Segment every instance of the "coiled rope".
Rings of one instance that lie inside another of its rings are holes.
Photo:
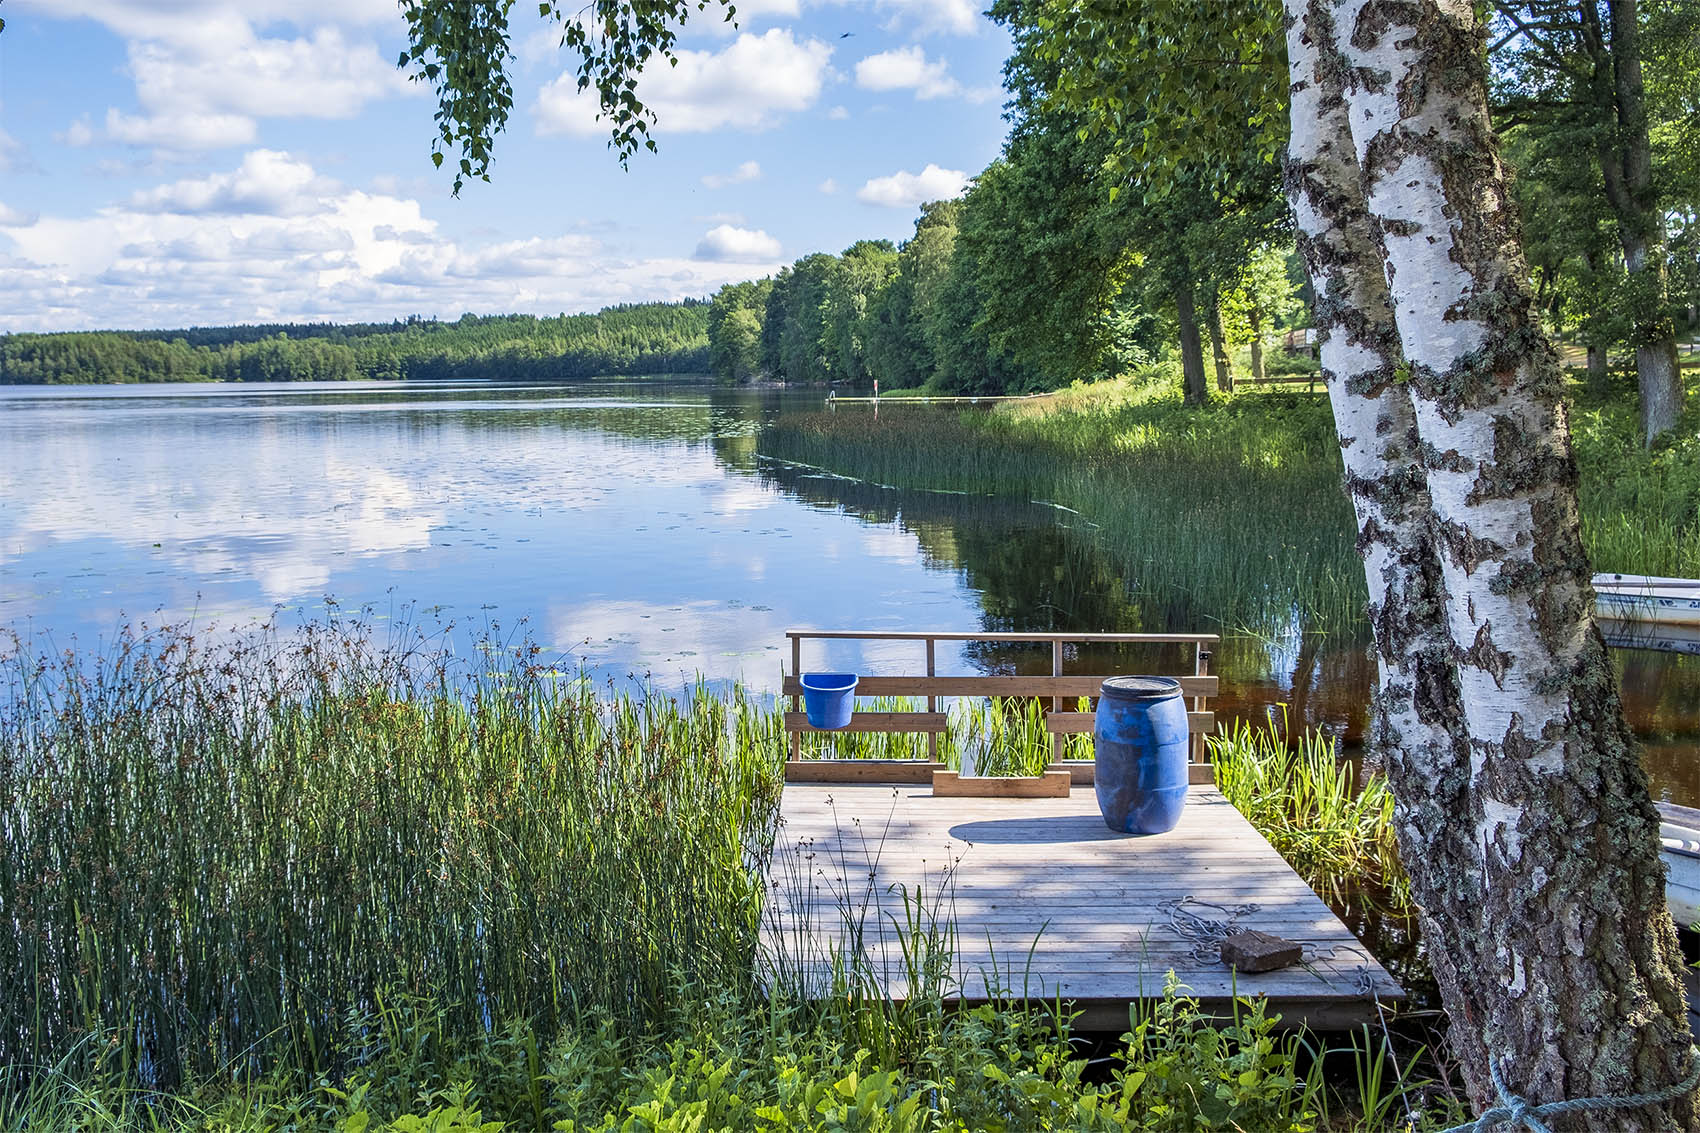
[[[1500,1103],[1485,1111],[1476,1120],[1451,1127],[1440,1133],[1483,1133],[1497,1126],[1513,1129],[1520,1127],[1532,1133],[1552,1133],[1544,1120],[1566,1114],[1635,1109],[1675,1100],[1700,1086],[1700,1049],[1690,1047],[1690,1069],[1683,1081],[1660,1090],[1618,1097],[1592,1097],[1534,1105],[1507,1089],[1498,1062],[1490,1060],[1490,1075]]]

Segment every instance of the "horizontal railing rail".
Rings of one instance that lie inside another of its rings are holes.
[[[1192,672],[1157,674],[1176,677],[1192,706],[1187,718],[1195,762],[1203,762],[1203,737],[1215,731],[1215,714],[1206,709],[1205,700],[1219,694],[1219,678],[1209,674],[1209,662],[1220,635],[1209,633],[1019,633],[943,631],[786,630],[791,647],[790,670],[783,679],[782,695],[791,698],[791,711],[784,713],[784,725],[791,738],[791,762],[800,761],[802,735],[821,731],[810,726],[802,709],[802,645],[807,641],[914,642],[924,647],[925,672],[899,675],[858,674],[857,696],[926,698],[925,710],[853,712],[848,727],[834,731],[927,734],[929,759],[912,763],[936,763],[938,736],[949,730],[949,715],[939,710],[940,697],[1031,697],[1051,701],[1044,718],[1055,764],[1063,736],[1091,732],[1095,715],[1065,707],[1064,702],[1096,698],[1107,675],[1064,674],[1065,647],[1072,645],[1191,645]],[[937,671],[938,642],[968,642],[1050,644],[1052,669],[1049,674],[940,675]]]

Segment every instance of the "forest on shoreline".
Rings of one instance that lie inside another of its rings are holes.
[[[195,381],[334,381],[364,379],[567,380],[606,375],[698,374],[708,372],[705,301],[689,301],[612,306],[593,314],[551,316],[466,314],[452,323],[413,316],[393,323],[248,325],[160,331],[107,331],[0,335],[0,384],[145,383]]]

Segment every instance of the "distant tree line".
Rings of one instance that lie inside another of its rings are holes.
[[[759,375],[789,382],[860,382],[876,376],[885,389],[927,385],[945,392],[1022,393],[1116,374],[1169,355],[1179,355],[1189,402],[1208,399],[1206,349],[1220,389],[1233,388],[1235,347],[1251,346],[1251,377],[1264,377],[1262,343],[1304,311],[1296,296],[1303,274],[1295,258],[1276,164],[1248,158],[1217,183],[1178,186],[1164,194],[1130,194],[1109,141],[1049,99],[1056,65],[1037,44],[1023,4],[993,3],[991,14],[1015,33],[1015,52],[1004,69],[1012,128],[1000,157],[979,173],[962,199],[923,204],[913,235],[898,248],[887,241],[859,241],[839,255],[807,255],[769,280],[729,285],[712,299],[708,326],[712,367],[721,378],[741,381]]]
[[[414,317],[386,324],[288,324],[236,326],[156,332],[114,331],[0,335],[0,383],[26,384],[202,381],[329,381],[359,379],[495,379],[562,380],[604,375],[707,373],[709,366],[706,300],[617,306],[592,314],[540,317],[528,315],[479,316],[468,314],[451,323]]]

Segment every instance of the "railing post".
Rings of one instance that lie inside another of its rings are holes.
[[[930,637],[925,640],[926,662],[926,675],[930,678],[935,676],[936,646],[935,639]],[[938,733],[929,731],[928,736],[929,762],[938,762]],[[929,713],[937,711],[937,696],[929,695],[927,699],[927,709]]]
[[[1051,674],[1053,678],[1061,678],[1063,663],[1063,638],[1055,637],[1051,640],[1052,650]],[[1050,735],[1052,751],[1051,764],[1055,765],[1060,762],[1064,738],[1060,733],[1052,731]],[[1062,700],[1060,696],[1054,695],[1051,699],[1051,709],[1053,713],[1061,712]]]
[[[800,683],[801,674],[800,667],[800,636],[794,633],[791,635],[792,654],[791,661],[793,678]],[[800,760],[801,734],[800,730],[791,733],[790,757],[792,761]],[[791,707],[793,712],[802,711],[802,699],[800,693],[793,695]]]
[[[1199,640],[1194,642],[1195,650],[1195,676],[1208,676],[1211,653],[1205,647],[1205,641]],[[1203,734],[1193,735],[1194,747],[1193,762],[1206,763],[1207,747]],[[1192,711],[1204,711],[1204,697],[1194,696],[1192,706]]]

